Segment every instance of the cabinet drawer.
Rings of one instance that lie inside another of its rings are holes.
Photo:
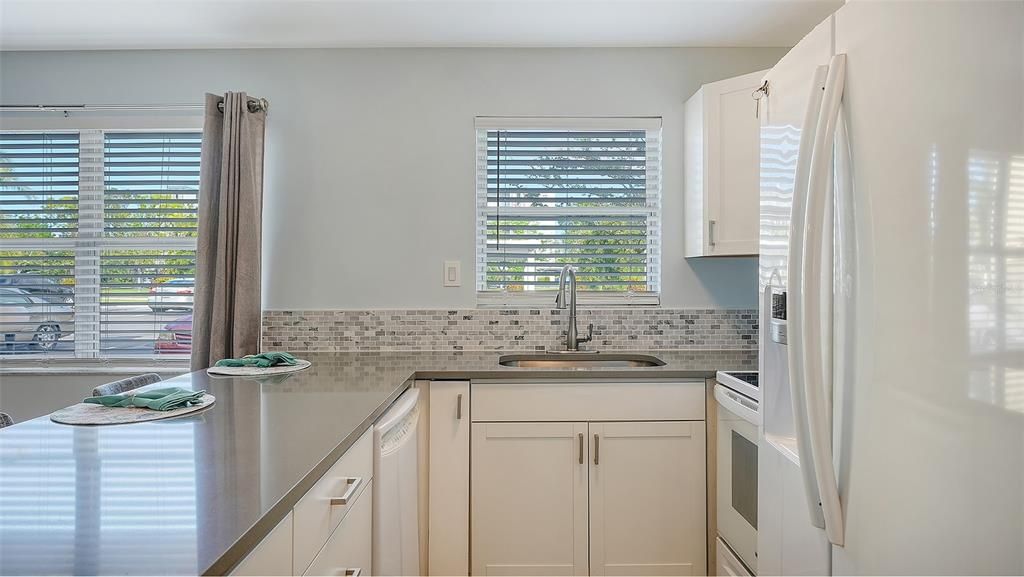
[[[704,420],[705,411],[704,380],[667,381],[653,381],[589,380],[511,381],[473,381],[471,416],[473,421],[646,421]]]
[[[372,552],[372,481],[356,498],[349,512],[330,536],[324,546],[316,556],[304,574],[310,576],[346,576],[353,577],[357,575],[369,576],[371,572]]]
[[[373,463],[373,431],[371,427],[294,506],[294,524],[293,575],[302,575],[316,554],[353,507],[355,498],[372,479]],[[347,495],[347,504],[337,500]]]

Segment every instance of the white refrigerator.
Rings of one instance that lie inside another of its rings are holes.
[[[769,574],[1024,574],[1024,2],[884,2],[851,0],[811,32],[767,74],[762,116],[760,245],[762,424],[759,441],[758,573]]]

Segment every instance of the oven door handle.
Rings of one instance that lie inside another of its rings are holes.
[[[730,390],[720,384],[716,384],[714,388],[714,395],[719,404],[728,411],[738,416],[748,422],[756,426],[760,426],[761,422],[761,417],[756,402],[745,398],[741,395]]]

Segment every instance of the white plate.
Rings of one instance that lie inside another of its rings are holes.
[[[264,376],[289,373],[303,370],[311,366],[311,362],[303,359],[296,359],[297,365],[280,365],[266,368],[254,367],[221,367],[215,366],[207,369],[207,373],[213,375],[242,376]]]

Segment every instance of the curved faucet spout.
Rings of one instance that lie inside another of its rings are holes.
[[[577,280],[575,268],[571,265],[565,265],[560,272],[558,291],[556,295],[556,308],[561,309],[569,308],[569,317],[565,334],[565,342],[566,350],[573,351],[579,351],[579,343],[591,341],[594,327],[591,323],[587,337],[578,337],[577,320]],[[566,290],[567,284],[571,285],[567,303]]]

